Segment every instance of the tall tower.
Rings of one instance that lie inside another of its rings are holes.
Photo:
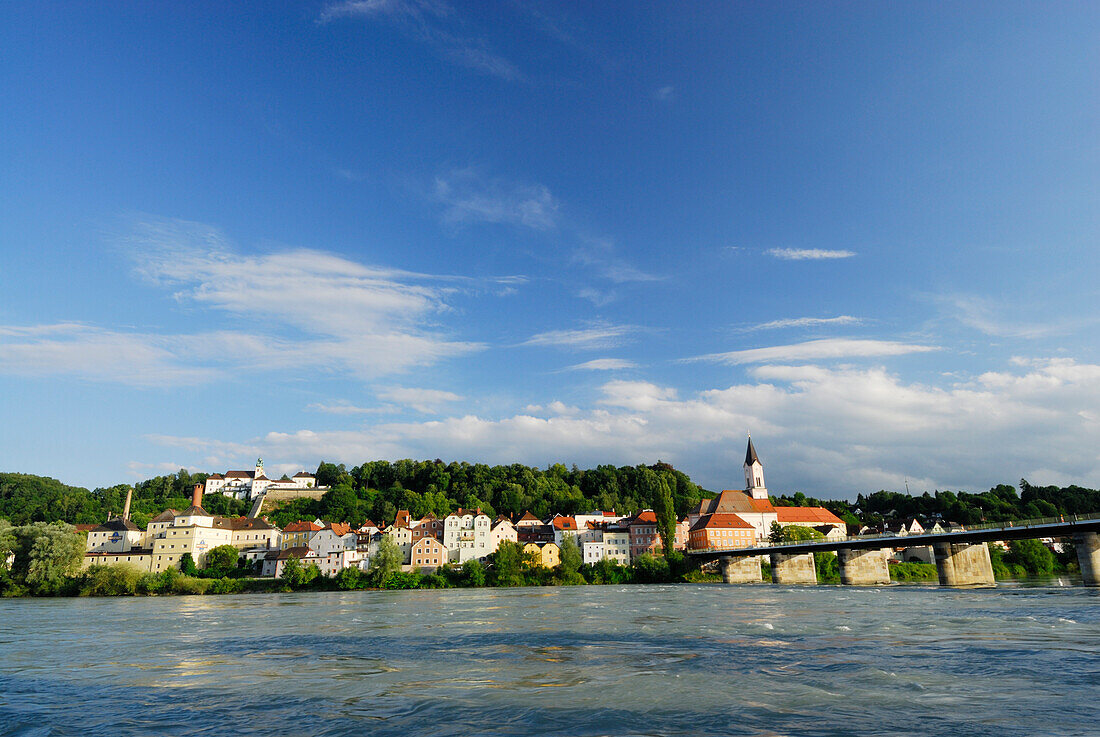
[[[764,483],[763,466],[754,448],[750,434],[748,441],[745,460],[743,465],[746,482],[746,491],[754,499],[768,500],[768,493]]]

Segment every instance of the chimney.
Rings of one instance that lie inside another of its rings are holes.
[[[129,517],[131,504],[133,490],[132,487],[128,489],[123,511],[122,518],[124,521],[128,521]]]
[[[195,484],[193,490],[192,506],[201,507],[203,494],[203,484]]]

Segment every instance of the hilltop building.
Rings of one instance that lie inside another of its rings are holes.
[[[223,474],[215,473],[207,478],[204,490],[205,494],[218,493],[240,499],[250,500],[263,495],[269,490],[318,489],[315,476],[302,470],[289,479],[269,479],[264,471],[262,458],[258,458],[254,469],[249,471],[231,470]]]

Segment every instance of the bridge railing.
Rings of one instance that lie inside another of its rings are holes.
[[[831,543],[850,541],[862,541],[879,539],[891,541],[890,547],[908,547],[903,543],[907,538],[935,534],[947,534],[961,532],[970,532],[986,530],[1009,530],[1100,519],[1100,512],[1083,514],[1072,514],[1003,522],[993,522],[974,524],[949,528],[943,528],[942,533],[934,533],[927,529],[924,532],[904,535],[893,532],[887,532],[859,535],[848,535],[817,540],[806,540],[775,543],[768,540],[761,541],[738,548],[712,548],[691,550],[692,553],[704,553],[751,548],[777,548],[794,547],[816,542]],[[922,546],[921,543],[915,543],[913,547]]]

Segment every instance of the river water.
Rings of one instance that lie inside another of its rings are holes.
[[[1095,589],[1049,587],[948,590],[917,585],[875,588],[682,585],[100,599],[0,600],[0,735],[714,735],[1100,735],[1100,597]]]

